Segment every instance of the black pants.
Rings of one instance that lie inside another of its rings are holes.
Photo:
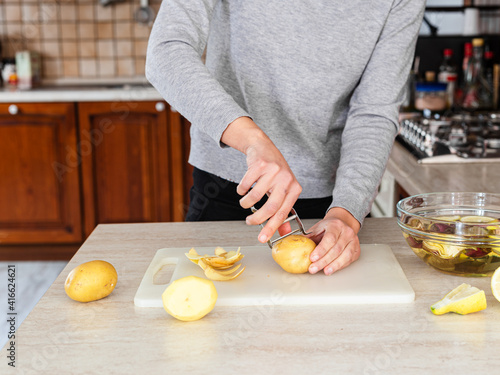
[[[251,214],[251,210],[242,208],[238,202],[242,197],[236,193],[237,184],[226,180],[196,168],[194,168],[193,175],[193,186],[190,191],[190,203],[185,221],[214,221],[237,220],[243,220]],[[322,219],[332,201],[332,197],[325,198],[305,199],[298,199],[294,206],[298,216],[302,219]],[[268,198],[264,197],[260,202],[255,205],[257,209],[262,206]]]

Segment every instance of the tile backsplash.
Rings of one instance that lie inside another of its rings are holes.
[[[0,0],[0,40],[3,48],[2,57],[13,57],[18,50],[30,50],[39,52],[42,57],[42,78],[47,80],[132,78],[143,77],[147,44],[151,26],[140,24],[134,20],[135,13],[140,6],[140,0],[123,0],[104,7],[99,0]],[[156,15],[162,0],[148,0],[152,9]]]

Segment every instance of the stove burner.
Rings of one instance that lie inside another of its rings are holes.
[[[441,155],[454,154],[463,158],[500,158],[500,114],[482,114],[478,115],[464,114],[459,114],[449,118],[431,119],[423,117],[402,120],[400,132],[397,139],[402,144],[419,159],[429,158]]]

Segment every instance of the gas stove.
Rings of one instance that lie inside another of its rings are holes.
[[[399,133],[396,140],[413,154],[420,163],[478,162],[487,162],[500,161],[500,113],[475,114],[463,113],[445,117],[428,118],[423,116],[419,116],[402,120]]]

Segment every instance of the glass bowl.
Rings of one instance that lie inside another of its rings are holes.
[[[397,205],[398,224],[402,231],[407,243],[416,255],[429,265],[445,273],[464,276],[490,276],[500,265],[500,194],[460,192],[451,192],[447,193],[432,193],[416,195],[400,200]]]

